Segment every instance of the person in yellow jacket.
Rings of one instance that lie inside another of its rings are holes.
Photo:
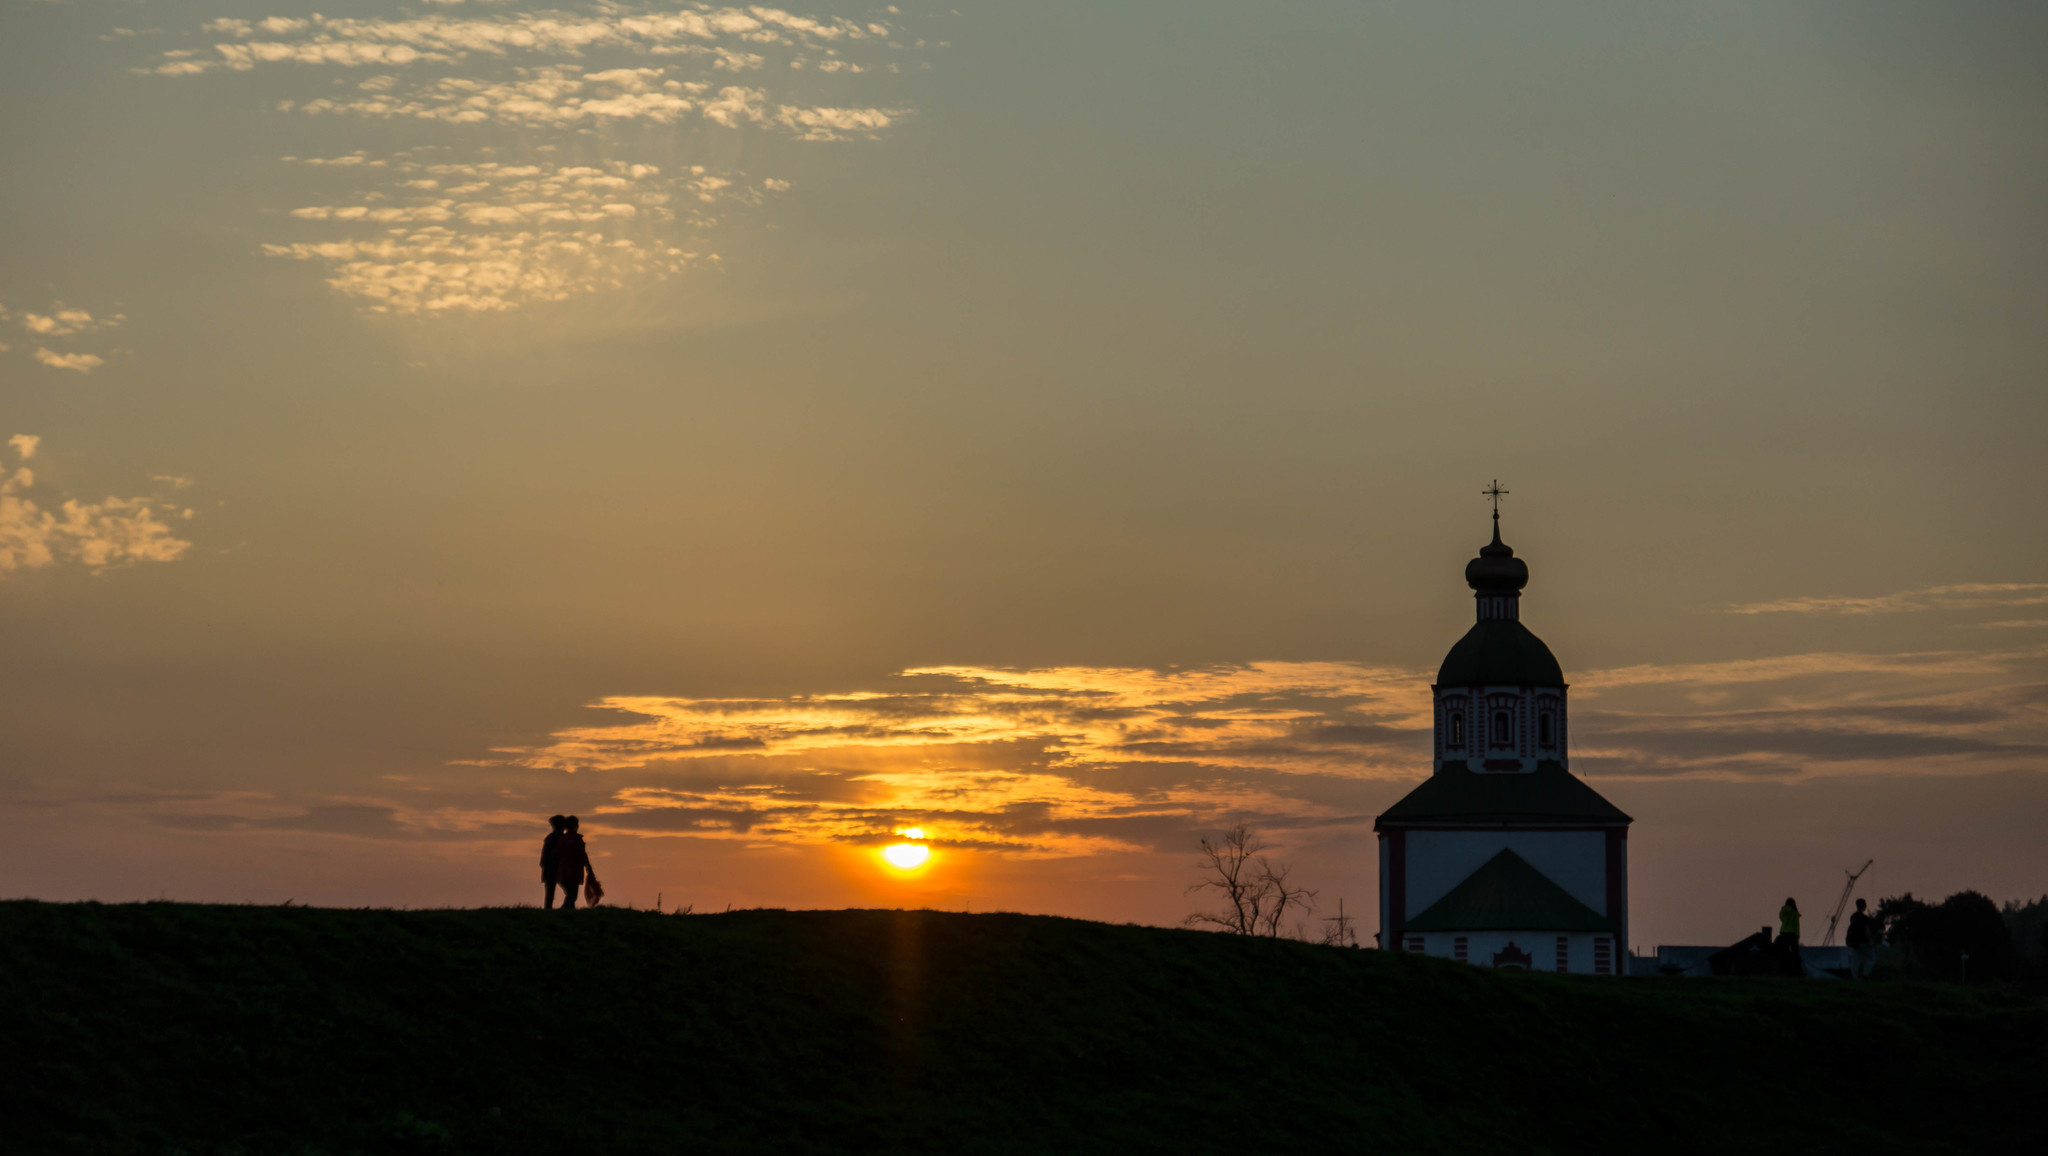
[[[1780,929],[1778,943],[1789,950],[1795,958],[1800,954],[1800,913],[1793,897],[1788,897],[1779,913]]]

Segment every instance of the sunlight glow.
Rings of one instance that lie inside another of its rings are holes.
[[[888,863],[901,870],[914,870],[924,865],[929,858],[930,850],[926,845],[914,843],[899,843],[889,845],[882,850],[881,854]]]

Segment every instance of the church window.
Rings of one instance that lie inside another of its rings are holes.
[[[1464,747],[1464,720],[1462,712],[1454,711],[1448,715],[1448,746],[1453,749],[1458,749]]]
[[[1565,973],[1569,971],[1569,936],[1557,936],[1556,941],[1556,972]]]
[[[1539,717],[1538,736],[1539,746],[1550,747],[1554,745],[1554,739],[1553,716],[1548,712],[1544,712]]]
[[[1458,962],[1468,962],[1468,938],[1464,936],[1454,937],[1453,956]]]
[[[1613,961],[1612,940],[1606,937],[1595,938],[1594,949],[1594,973],[1604,975],[1613,974]]]
[[[1423,937],[1419,936],[1412,936],[1407,938],[1407,945],[1406,950],[1415,953],[1423,953],[1425,950],[1425,941]]]
[[[1499,711],[1494,714],[1493,729],[1493,745],[1500,747],[1512,746],[1513,741],[1513,732],[1512,717],[1509,711]]]

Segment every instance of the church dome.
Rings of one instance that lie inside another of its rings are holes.
[[[1565,686],[1562,668],[1546,644],[1517,619],[1491,619],[1479,621],[1452,647],[1441,666],[1436,681],[1438,686]]]
[[[1519,621],[1519,595],[1529,578],[1529,568],[1501,539],[1498,511],[1494,513],[1493,538],[1465,568],[1465,576],[1477,600],[1478,621],[1449,652],[1439,671],[1437,686],[1564,686],[1561,667],[1547,646]]]
[[[1514,557],[1513,550],[1502,542],[1496,515],[1492,542],[1480,549],[1479,556],[1469,561],[1464,572],[1467,582],[1475,591],[1483,593],[1503,593],[1518,592],[1528,583],[1529,571],[1525,562]]]

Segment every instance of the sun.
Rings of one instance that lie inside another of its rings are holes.
[[[922,844],[900,843],[886,846],[882,852],[884,859],[897,869],[908,870],[915,869],[925,864],[929,859],[930,849]]]
[[[914,870],[924,865],[930,857],[930,848],[921,842],[902,842],[888,845],[882,849],[881,855],[890,865],[904,871]],[[898,829],[895,834],[913,840],[922,840],[924,835],[923,829],[916,827]]]

